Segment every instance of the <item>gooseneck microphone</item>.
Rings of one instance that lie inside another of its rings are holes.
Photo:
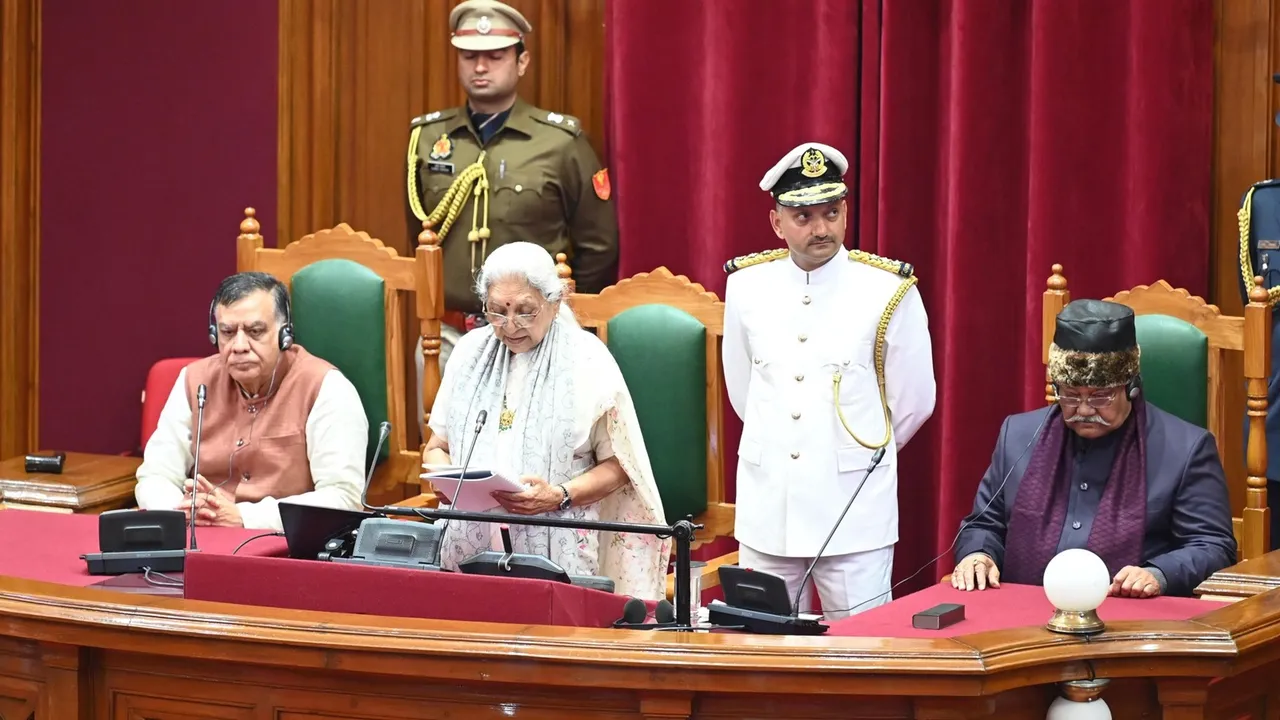
[[[479,436],[487,419],[487,410],[481,410],[478,414],[471,444],[465,456],[463,464],[456,485],[454,494],[450,499],[450,505],[451,509],[456,508],[458,497],[460,493],[471,458],[478,443]]]
[[[862,487],[881,461],[886,452],[887,446],[882,446],[874,453],[863,477],[822,545],[807,569],[796,591],[793,607],[793,616],[798,616],[800,598],[807,583],[818,561],[851,508]]]
[[[391,424],[387,421],[383,421],[380,426],[379,439],[370,462],[365,481],[361,499],[362,506],[366,509],[374,509],[367,503],[367,497],[373,474],[375,470],[380,452],[391,431]]]
[[[1034,445],[1045,425],[1053,414],[1051,409],[1045,414],[1018,456],[1009,466],[998,485],[982,509],[970,519],[962,523],[953,540],[948,547],[909,576],[896,583],[888,590],[866,599],[851,607],[838,609],[831,612],[853,612],[865,605],[893,592],[897,588],[913,579],[926,569],[933,566],[943,557],[952,551],[964,531],[984,516],[991,508],[995,500],[1000,497],[1004,487],[1027,453]]]
[[[203,414],[206,402],[207,388],[205,384],[200,384],[197,390],[197,421],[192,478],[191,501],[189,511],[189,524],[190,528],[189,547],[190,552],[198,550],[196,536],[196,511],[198,480],[199,475],[198,471],[200,458],[200,449],[202,430]]]

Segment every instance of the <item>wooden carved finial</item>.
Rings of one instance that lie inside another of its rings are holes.
[[[1067,286],[1067,281],[1063,273],[1064,272],[1063,265],[1054,263],[1051,267],[1051,275],[1047,282],[1047,288],[1050,290],[1066,290]]]
[[[431,220],[423,221],[423,230],[418,236],[418,244],[428,246],[437,246],[440,241],[438,234],[433,230]]]
[[[572,277],[572,269],[567,263],[567,255],[564,253],[555,253],[555,259],[556,263],[555,268],[558,276],[569,292],[572,293],[576,292],[576,282]]]
[[[250,206],[244,209],[245,219],[240,223],[239,228],[241,234],[250,236],[259,234],[260,230],[260,224],[256,218],[256,210]]]
[[[1267,290],[1263,284],[1263,278],[1260,276],[1255,276],[1253,280],[1253,286],[1249,292],[1249,301],[1266,305],[1269,301],[1269,295]]]

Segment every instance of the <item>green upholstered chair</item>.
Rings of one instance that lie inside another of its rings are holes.
[[[654,303],[631,307],[612,317],[604,326],[605,343],[618,363],[628,387],[644,390],[633,395],[636,411],[647,444],[662,451],[651,453],[650,459],[668,523],[704,514],[708,505],[708,489],[702,480],[707,467],[708,445],[706,434],[706,327],[696,318],[676,306]]]
[[[359,263],[343,258],[330,258],[305,265],[290,278],[292,320],[295,340],[313,354],[333,364],[352,382],[360,396],[369,426],[369,441],[365,466],[373,459],[372,453],[378,449],[379,424],[389,420],[388,407],[386,325],[384,298],[386,283],[380,276]],[[384,443],[376,462],[381,463],[389,456],[389,447]]]
[[[569,302],[582,326],[593,329],[614,356],[631,391],[668,522],[692,515],[704,527],[695,539],[695,547],[732,535],[735,509],[726,499],[724,475],[725,459],[721,343],[723,335],[724,303],[700,285],[662,268],[625,279],[597,294],[570,293]],[[718,565],[736,562],[736,552],[708,562],[703,571],[703,588],[718,583]],[[559,255],[560,274],[573,289],[569,269]]]
[[[413,257],[403,257],[380,241],[343,224],[306,236],[279,249],[265,248],[253,208],[248,208],[240,227],[237,250],[239,271],[255,270],[270,273],[290,285],[296,342],[339,368],[358,390],[370,427],[366,461],[372,459],[382,421],[390,421],[393,430],[379,456],[370,489],[370,502],[379,504],[397,502],[420,494],[421,445],[417,424],[406,419],[417,413],[418,399],[407,394],[419,385],[412,367],[408,363],[410,338],[421,336],[426,360],[421,406],[430,409],[440,382],[438,356],[443,296],[441,253],[439,246],[419,245]],[[414,302],[417,327],[407,333],[403,322],[405,302]]]
[[[1226,469],[1240,559],[1251,559],[1264,554],[1269,546],[1269,522],[1265,480],[1266,458],[1265,421],[1267,398],[1267,375],[1270,367],[1271,329],[1265,297],[1248,303],[1244,317],[1224,316],[1217,307],[1161,280],[1151,285],[1140,285],[1105,299],[1130,306],[1135,311],[1145,398],[1162,409],[1213,432]],[[1062,266],[1054,264],[1043,299],[1043,360],[1046,365],[1056,316],[1071,299]],[[1228,409],[1228,402],[1245,387],[1249,409],[1248,450],[1244,468],[1233,470],[1244,440],[1240,435],[1239,412]],[[1243,353],[1243,377],[1227,371],[1227,352]],[[1052,388],[1046,384],[1046,399],[1052,402]]]
[[[1162,314],[1145,314],[1135,317],[1136,332],[1142,355],[1140,363],[1144,396],[1154,405],[1200,427],[1208,429],[1209,348],[1207,335],[1192,324],[1174,316]]]

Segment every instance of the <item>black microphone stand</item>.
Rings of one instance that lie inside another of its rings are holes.
[[[455,520],[488,523],[500,522],[506,524],[629,533],[640,535],[652,535],[660,538],[673,537],[676,542],[676,621],[679,626],[692,626],[690,611],[691,579],[691,544],[696,530],[704,528],[703,524],[694,524],[691,519],[682,519],[671,525],[623,523],[618,522],[586,521],[513,515],[497,515],[488,513],[386,506],[369,508],[374,512],[403,517],[419,517],[431,520]]]
[[[202,432],[203,414],[206,402],[207,392],[206,385],[200,384],[197,390],[197,405],[198,405],[192,478],[191,505],[189,509],[189,528],[190,532],[189,541],[189,551],[198,551],[196,535],[196,510],[200,455],[200,448]]]

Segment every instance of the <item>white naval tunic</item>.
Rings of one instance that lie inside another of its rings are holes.
[[[731,404],[744,424],[739,450],[735,534],[740,543],[762,553],[784,557],[814,557],[868,468],[873,452],[857,443],[844,428],[836,412],[833,379],[840,370],[839,404],[848,425],[865,443],[878,444],[886,433],[874,366],[874,343],[879,319],[905,277],[854,260],[843,250],[816,271],[804,272],[788,256],[735,271],[727,280],[723,354],[724,377]],[[888,324],[885,347],[886,395],[892,418],[892,437],[881,462],[869,478],[822,556],[826,557],[886,548],[898,540],[897,452],[933,413],[936,389],[927,316],[917,289],[910,287]]]

